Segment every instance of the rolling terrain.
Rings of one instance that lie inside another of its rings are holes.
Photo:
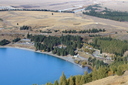
[[[115,10],[128,11],[128,9],[125,9],[128,7],[127,3],[128,5],[128,0],[94,0],[96,1],[92,0],[35,0],[37,1],[33,0],[27,0],[29,1],[23,0],[18,1],[16,0],[1,0],[0,2],[0,6],[13,6],[17,8],[22,8],[37,9],[44,9],[59,10],[71,10],[84,8],[90,5],[96,4],[100,4],[104,7],[110,8]]]
[[[29,32],[33,33],[41,33],[38,31],[42,30],[43,31],[52,30],[50,31],[59,30],[59,32],[58,33],[54,33],[54,32],[49,35],[60,35],[62,34],[61,31],[68,30],[86,30],[94,28],[100,29],[104,29],[107,31],[104,33],[100,33],[101,35],[106,36],[111,35],[121,39],[127,39],[127,37],[126,37],[128,29],[127,30],[128,25],[127,22],[122,22],[105,19],[98,18],[90,16],[84,15],[81,13],[75,13],[77,14],[69,13],[64,13],[51,12],[33,11],[1,11],[0,16],[0,18],[4,21],[0,21],[1,34],[2,33],[11,33],[9,32],[15,33],[19,33],[24,34],[28,33],[28,31],[20,31],[20,27],[25,25],[30,26],[32,27],[32,31]],[[86,34],[80,34],[78,35],[84,36],[88,36],[87,32]],[[114,33],[117,32],[116,34]],[[53,15],[51,14],[53,13]],[[119,37],[120,36],[122,37]]]
[[[27,33],[39,35],[44,35],[49,36],[49,35],[53,36],[57,36],[57,37],[62,35],[79,35],[83,37],[84,38],[89,37],[90,41],[91,41],[92,38],[88,36],[91,35],[93,35],[110,36],[117,39],[124,40],[128,40],[128,22],[123,22],[106,19],[100,18],[82,14],[82,11],[74,13],[65,13],[55,12],[37,11],[0,11],[0,40],[5,39],[12,40],[18,37],[23,38],[21,39],[26,38]],[[17,8],[30,9],[42,9],[61,10],[74,10],[86,8],[88,5],[99,4],[104,8],[106,7],[115,10],[124,11],[128,11],[127,7],[128,9],[127,3],[128,5],[128,0],[94,0],[96,1],[90,0],[75,0],[77,1],[71,0],[56,0],[52,1],[50,0],[46,1],[42,0],[36,0],[38,1],[33,0],[25,1],[26,0],[19,1],[15,0],[9,1],[11,0],[3,0],[5,1],[0,1],[0,6],[12,6]],[[123,85],[127,85],[128,83],[128,72],[126,71],[124,75],[120,76],[109,76],[109,77],[86,84],[84,85],[118,85],[122,84]],[[84,30],[95,29],[103,29],[107,30],[105,32],[93,33],[64,33],[61,31],[70,30],[74,30],[79,31]],[[31,30],[20,30],[20,26],[21,28],[23,26],[30,26],[31,28]],[[40,31],[50,31],[53,33],[43,33]],[[58,30],[57,31],[57,32],[54,31]]]
[[[94,81],[83,85],[128,85],[128,71],[127,71],[121,76],[116,76],[118,75],[112,76],[111,76],[101,79]]]

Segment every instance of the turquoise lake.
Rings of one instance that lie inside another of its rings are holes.
[[[90,72],[91,72],[91,69],[87,68],[89,67],[82,68],[78,66],[66,61],[49,55],[35,52],[27,50],[25,50],[14,48],[0,48],[0,85],[29,85],[36,84],[40,85],[44,84],[48,82],[54,82],[54,81],[59,79],[62,74],[63,71],[67,78],[72,75],[79,75],[84,74],[85,71]]]

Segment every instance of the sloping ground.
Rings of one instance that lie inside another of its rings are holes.
[[[53,35],[61,35],[61,32],[62,30],[86,30],[94,28],[103,29],[107,30],[106,32],[102,33],[99,34],[105,36],[111,35],[119,39],[128,40],[127,36],[128,32],[127,34],[128,28],[127,30],[128,24],[128,22],[121,22],[105,19],[95,17],[84,15],[81,13],[74,14],[72,13],[61,13],[52,12],[34,11],[1,11],[0,14],[0,18],[4,19],[2,20],[4,21],[0,21],[0,28],[5,28],[5,30],[0,30],[0,33],[9,33],[10,35],[10,30],[14,32],[15,30],[15,33],[18,33],[25,34],[29,32],[25,31],[19,31],[20,27],[24,25],[31,26],[33,31],[30,32],[37,33],[38,31],[38,34],[40,30],[45,31],[49,30],[53,31],[53,33],[50,34]],[[59,30],[60,32],[56,33],[54,33],[54,29],[55,30]],[[80,34],[81,36],[88,36],[87,32],[86,35],[84,34]],[[117,34],[114,33],[116,32]],[[47,35],[46,32],[45,34]],[[53,15],[51,14],[53,13]],[[123,37],[120,37],[121,36]]]
[[[24,25],[28,25],[33,27],[34,28],[43,30],[50,29],[57,29],[61,30],[68,29],[74,29],[78,30],[80,29],[84,30],[83,29],[100,28],[109,29],[107,30],[112,31],[114,30],[115,32],[115,29],[124,30],[124,29],[127,30],[128,24],[124,22],[120,22],[109,20],[93,17],[85,15],[83,15],[81,16],[85,16],[81,18],[80,14],[77,14],[80,16],[75,15],[71,13],[53,13],[53,15],[52,16],[52,12],[47,12],[35,11],[37,12],[33,11],[7,11],[5,12],[0,12],[0,16],[3,20],[3,22],[0,22],[0,27],[3,28],[1,27],[8,28],[16,28]],[[18,22],[18,26],[17,24]]]
[[[53,13],[53,14],[52,16],[52,12],[45,12],[35,11],[37,12],[31,11],[32,12],[26,11],[8,11],[4,12],[1,12],[0,15],[4,21],[0,24],[0,27],[9,28],[16,28],[14,27],[19,28],[21,26],[25,25],[32,26],[34,28],[42,30],[51,29],[57,29],[61,30],[68,29],[74,29],[79,30],[80,28],[85,29],[87,29],[91,26],[89,25],[93,25],[95,24],[101,27],[102,28],[103,26],[107,28],[111,27],[109,25],[109,27],[104,25],[104,24],[101,26],[99,25],[103,23],[100,23],[96,24],[96,22],[95,22],[91,19],[83,19],[80,17],[78,17],[71,13]],[[18,26],[17,24],[18,22]],[[93,29],[93,26],[92,27]]]
[[[116,76],[118,75],[112,76],[111,76],[98,80],[85,84],[83,85],[128,85],[128,71],[127,71],[121,76]]]
[[[1,11],[0,14],[0,18],[4,19],[2,20],[4,21],[0,21],[0,28],[4,28],[6,29],[0,30],[0,33],[4,33],[5,34],[9,33],[10,35],[10,30],[16,33],[20,33],[25,34],[29,32],[25,31],[21,31],[19,30],[21,26],[25,25],[33,27],[31,33],[40,33],[40,30],[45,31],[50,30],[54,32],[50,35],[60,35],[62,34],[61,31],[66,30],[86,30],[94,28],[100,29],[104,29],[107,31],[103,33],[100,33],[100,35],[105,36],[111,35],[119,39],[128,40],[127,36],[128,32],[127,34],[128,28],[127,30],[128,24],[128,22],[121,22],[105,19],[95,17],[84,15],[81,13],[74,14],[72,13],[60,13],[52,12],[34,11]],[[86,34],[79,34],[82,36],[88,36],[87,32]],[[54,30],[59,30],[59,32],[57,33],[55,33]],[[117,34],[114,33],[116,32]],[[47,35],[46,32],[45,34]],[[123,37],[120,37],[121,36]]]
[[[128,9],[125,8],[128,8],[128,0],[109,0],[111,1],[106,1],[104,4],[103,2],[101,6],[106,7],[110,9],[112,9],[120,11],[128,11]]]

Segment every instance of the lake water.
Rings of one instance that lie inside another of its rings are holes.
[[[0,85],[25,85],[40,84],[38,85],[45,84],[47,82],[52,82],[59,79],[62,74],[62,72],[64,72],[67,78],[72,75],[84,74],[85,71],[91,72],[91,70],[87,68],[89,67],[83,68],[81,68],[78,66],[63,60],[49,55],[44,54],[31,51],[14,48],[0,48]]]

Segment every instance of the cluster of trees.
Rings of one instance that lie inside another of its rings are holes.
[[[29,34],[28,33],[27,38],[32,39],[30,40],[35,42],[36,51],[37,50],[45,51],[50,52],[51,50],[53,54],[62,55],[60,56],[65,56],[69,54],[74,55],[75,55],[75,52],[74,52],[77,48],[81,48],[82,46],[82,38],[79,36],[73,36],[69,35],[63,36],[63,35],[59,37],[53,36],[47,36],[49,37],[42,35],[34,35],[34,36]]]
[[[61,32],[63,33],[93,33],[104,32],[107,30],[103,29],[98,29],[92,28],[94,29],[84,30],[79,31],[73,30],[67,30]]]
[[[30,30],[32,28],[29,26],[24,26],[20,27],[20,30]]]
[[[21,40],[20,38],[15,38],[17,39],[12,40],[12,42],[17,42]]]
[[[63,31],[61,32],[63,33],[79,33],[75,30],[65,30]]]
[[[88,43],[84,43],[82,49],[83,51],[88,53],[91,54],[95,51],[92,46],[87,44]]]
[[[82,49],[85,51],[83,52],[89,52],[87,53],[92,54],[95,50],[87,48]]]
[[[69,46],[65,48],[61,47],[63,48],[53,48],[55,49],[51,52],[54,54],[56,54],[60,56],[61,54],[61,56],[65,56],[69,54],[71,55],[75,55],[77,53],[74,52],[76,48],[74,48],[70,46]],[[70,49],[70,47],[71,47],[71,48]]]
[[[43,9],[30,9],[24,8],[26,9],[6,9],[0,10],[1,11],[44,11],[57,12],[70,13],[75,13],[72,11],[63,11],[55,10]],[[15,7],[15,6],[14,5],[14,7]]]
[[[40,30],[41,33],[52,33],[52,31],[44,31]]]
[[[52,33],[52,31],[51,30],[45,31],[40,30],[41,33]],[[54,30],[54,32],[58,32],[60,30]]]
[[[119,21],[128,21],[128,12],[115,11],[105,8],[105,10],[99,12],[95,11],[98,10],[93,8],[94,7],[90,7],[87,9],[91,11],[87,12],[83,12],[83,14],[94,16],[102,18],[114,20]]]
[[[93,58],[89,57],[88,60],[89,63],[87,64],[91,65],[91,66],[96,68],[97,69],[100,67],[108,66],[108,64],[107,64],[102,61],[98,60],[95,58]]]
[[[95,35],[89,35],[89,37],[100,37],[102,35],[97,34]]]
[[[112,37],[107,37],[103,38],[102,37],[98,38],[94,38],[93,40],[93,43],[90,44],[95,48],[99,49],[101,52],[102,53],[103,52],[112,53],[116,55],[121,55],[122,56],[127,49],[128,51],[128,42],[127,41],[123,41],[115,39],[110,38]]]
[[[58,32],[60,30],[54,30],[54,32]]]
[[[61,11],[55,10],[43,9],[23,9],[21,11],[46,11],[55,12],[59,12]],[[72,11],[62,11],[60,12],[67,13],[75,13]],[[16,9],[18,10],[14,9],[15,11],[19,11],[18,9]]]
[[[0,45],[3,46],[9,44],[11,42],[8,40],[4,39],[0,41]]]
[[[87,61],[85,60],[74,60],[75,63],[81,65],[83,67],[87,65]]]
[[[85,10],[99,10],[97,9],[102,7],[97,4],[93,5],[91,5],[85,8]]]
[[[120,76],[120,75],[124,75],[123,74],[128,68],[128,56],[124,57],[118,56],[114,56],[114,62],[108,67],[110,68],[109,75],[113,75],[116,74]]]
[[[84,75],[70,76],[70,77],[66,79],[66,75],[65,77],[64,73],[61,75],[63,76],[61,76],[59,81],[55,81],[53,84],[51,83],[47,83],[46,85],[82,85],[86,83],[92,82],[92,81],[104,78],[108,76],[111,76],[116,74],[120,76],[121,75],[127,70],[128,70],[128,61],[125,60],[126,57],[117,57],[119,58],[112,63],[112,64],[105,66],[104,67],[101,63],[101,67],[100,65],[99,68],[94,67],[92,72],[90,73],[85,72],[85,73]],[[93,62],[95,62],[95,60],[93,59],[89,59]]]

